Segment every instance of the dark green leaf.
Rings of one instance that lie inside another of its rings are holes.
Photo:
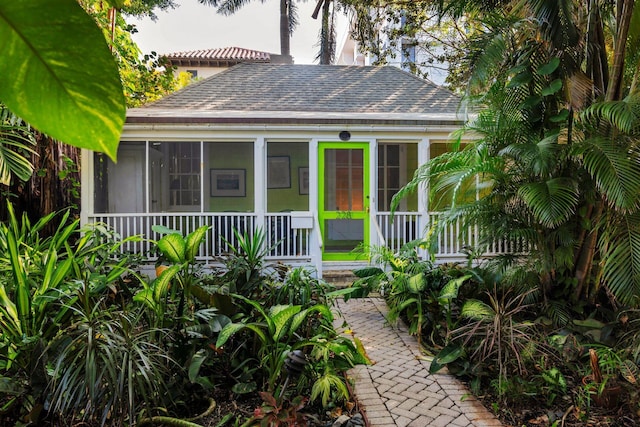
[[[562,109],[557,115],[550,117],[550,121],[554,123],[558,123],[563,122],[569,117],[569,110],[565,109]]]
[[[199,375],[200,369],[203,363],[207,358],[206,350],[200,349],[192,356],[191,361],[189,365],[188,372],[188,377],[190,382],[194,383]]]
[[[249,382],[245,383],[237,383],[233,386],[232,387],[232,391],[237,394],[244,394],[253,393],[256,389],[257,391],[257,386],[256,382]]]
[[[552,73],[557,69],[560,64],[560,60],[558,57],[554,57],[547,63],[539,67],[536,71],[537,74],[542,75],[548,75]]]
[[[532,76],[530,72],[528,71],[523,71],[512,78],[509,82],[506,87],[509,88],[514,88],[522,86],[527,84],[532,81]]]
[[[541,91],[541,95],[543,96],[547,96],[552,95],[559,91],[562,88],[563,84],[561,79],[556,79],[547,87]]]

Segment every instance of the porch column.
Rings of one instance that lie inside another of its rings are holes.
[[[266,229],[265,217],[266,205],[267,184],[266,163],[266,149],[265,138],[261,136],[256,139],[254,143],[254,198],[254,210],[256,217],[255,227],[260,227],[264,232]]]
[[[369,227],[370,245],[386,245],[386,242],[381,234],[380,225],[377,221],[377,206],[378,184],[378,139],[373,139],[369,141],[369,171],[362,171],[369,174],[369,198],[368,202],[369,218],[370,223]]]
[[[314,220],[313,228],[310,237],[309,246],[311,261],[316,270],[318,278],[322,278],[323,273],[322,258],[322,242],[321,231],[319,227],[318,216],[319,209],[318,204],[318,143],[318,139],[312,139],[309,143],[309,211],[313,214]]]
[[[425,236],[429,221],[428,189],[427,184],[424,182],[420,184],[418,191],[418,209],[421,215],[420,225],[419,230],[421,230],[421,235]],[[418,167],[426,163],[430,160],[430,142],[429,138],[422,138],[418,145]],[[427,251],[424,249],[420,249],[419,254],[422,259],[427,259],[428,255]]]
[[[96,172],[93,169],[93,152],[82,148],[80,156],[80,177],[81,181],[80,192],[80,200],[81,198],[80,207],[80,221],[81,225],[87,224],[89,212],[94,213],[94,209],[92,197],[94,184],[92,174]]]

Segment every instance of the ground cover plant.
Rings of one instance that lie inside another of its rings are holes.
[[[538,286],[523,276],[520,269],[495,270],[495,264],[470,261],[464,264],[437,265],[431,260],[419,259],[418,250],[429,246],[427,241],[416,241],[407,245],[395,254],[385,248],[370,248],[369,252],[380,267],[369,267],[354,271],[359,278],[347,289],[342,291],[347,297],[362,296],[374,291],[381,292],[389,306],[388,322],[404,321],[409,332],[417,337],[426,353],[432,356],[431,372],[435,373],[446,366],[448,371],[467,383],[471,392],[477,396],[508,425],[544,426],[561,425],[637,425],[640,421],[640,373],[638,313],[636,308],[613,306],[604,291],[596,304],[584,304],[572,307],[566,300],[542,298]]]
[[[150,425],[172,425],[195,426],[215,422],[219,425],[278,425],[296,421],[309,425],[331,422],[332,416],[357,413],[343,371],[365,360],[350,340],[334,330],[330,288],[303,269],[272,269],[263,262],[262,231],[241,236],[240,243],[224,260],[225,265],[216,270],[205,270],[194,257],[208,228],[203,227],[186,236],[164,228],[156,246],[162,263],[154,280],[138,272],[139,260],[121,252],[122,240],[100,224],[82,228],[66,214],[50,215],[32,224],[26,217],[16,218],[9,203],[10,221],[0,225],[0,396],[0,424],[5,425]],[[40,232],[51,220],[61,224],[49,238]]]

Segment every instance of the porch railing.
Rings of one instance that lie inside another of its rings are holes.
[[[393,216],[388,212],[380,212],[375,215],[377,223],[387,246],[397,253],[403,245],[413,240],[425,236],[429,228],[435,227],[443,218],[442,213],[432,212],[426,215],[416,212],[396,212]],[[444,224],[443,228],[439,228],[435,237],[435,251],[433,255],[437,258],[466,258],[466,248],[475,248],[478,244],[478,230],[474,227],[464,226],[461,220],[451,223]],[[484,256],[493,256],[504,253],[521,253],[526,250],[522,242],[511,242],[503,240],[497,240],[484,251]]]
[[[153,225],[160,225],[172,229],[181,231],[184,236],[202,226],[210,226],[198,253],[197,258],[206,262],[211,262],[213,258],[230,252],[232,246],[237,247],[239,242],[233,230],[238,231],[242,236],[245,232],[251,236],[258,226],[257,215],[253,213],[152,213],[148,214],[95,214],[88,217],[89,222],[104,223],[124,238],[137,235],[143,236],[141,241],[128,241],[122,246],[125,252],[144,256],[153,260],[158,256],[151,252],[154,247],[152,240],[161,239],[161,235],[152,230]],[[291,215],[287,213],[266,214],[262,226],[265,233],[265,244],[268,249],[267,259],[292,259],[309,258],[309,240],[310,230],[302,229],[292,229],[291,224]]]
[[[267,259],[288,261],[311,260],[312,254],[310,249],[312,229],[293,229],[291,213],[264,213],[264,223],[260,222],[257,215],[253,213],[161,213],[139,214],[95,214],[88,217],[89,222],[98,222],[105,223],[123,237],[140,235],[144,238],[140,241],[127,241],[123,247],[124,251],[154,259],[158,255],[151,252],[154,247],[152,240],[159,240],[162,236],[151,229],[155,225],[160,225],[180,231],[185,235],[204,225],[212,227],[206,235],[196,258],[209,263],[215,258],[231,251],[231,246],[238,247],[238,241],[233,230],[251,235],[260,225],[264,231]],[[440,213],[431,213],[427,216],[417,212],[397,212],[393,217],[387,212],[376,213],[376,230],[380,234],[379,239],[396,253],[403,245],[425,235],[428,229],[425,225],[434,226],[442,217]],[[465,227],[459,222],[448,224],[439,230],[436,237],[435,258],[465,258],[465,247],[475,247],[477,243],[477,234],[474,227]],[[521,242],[497,241],[485,251],[484,256],[490,256],[505,253],[520,253],[525,250]],[[317,219],[313,225],[318,226]],[[321,243],[321,235],[317,239]]]

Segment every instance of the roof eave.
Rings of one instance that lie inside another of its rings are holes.
[[[245,124],[249,125],[262,124],[321,125],[382,125],[405,126],[431,126],[435,125],[452,126],[460,126],[465,122],[464,118],[458,115],[448,114],[398,113],[355,113],[333,112],[239,112],[233,111],[226,112],[212,111],[185,112],[166,110],[167,111],[131,110],[126,119],[127,124]]]

